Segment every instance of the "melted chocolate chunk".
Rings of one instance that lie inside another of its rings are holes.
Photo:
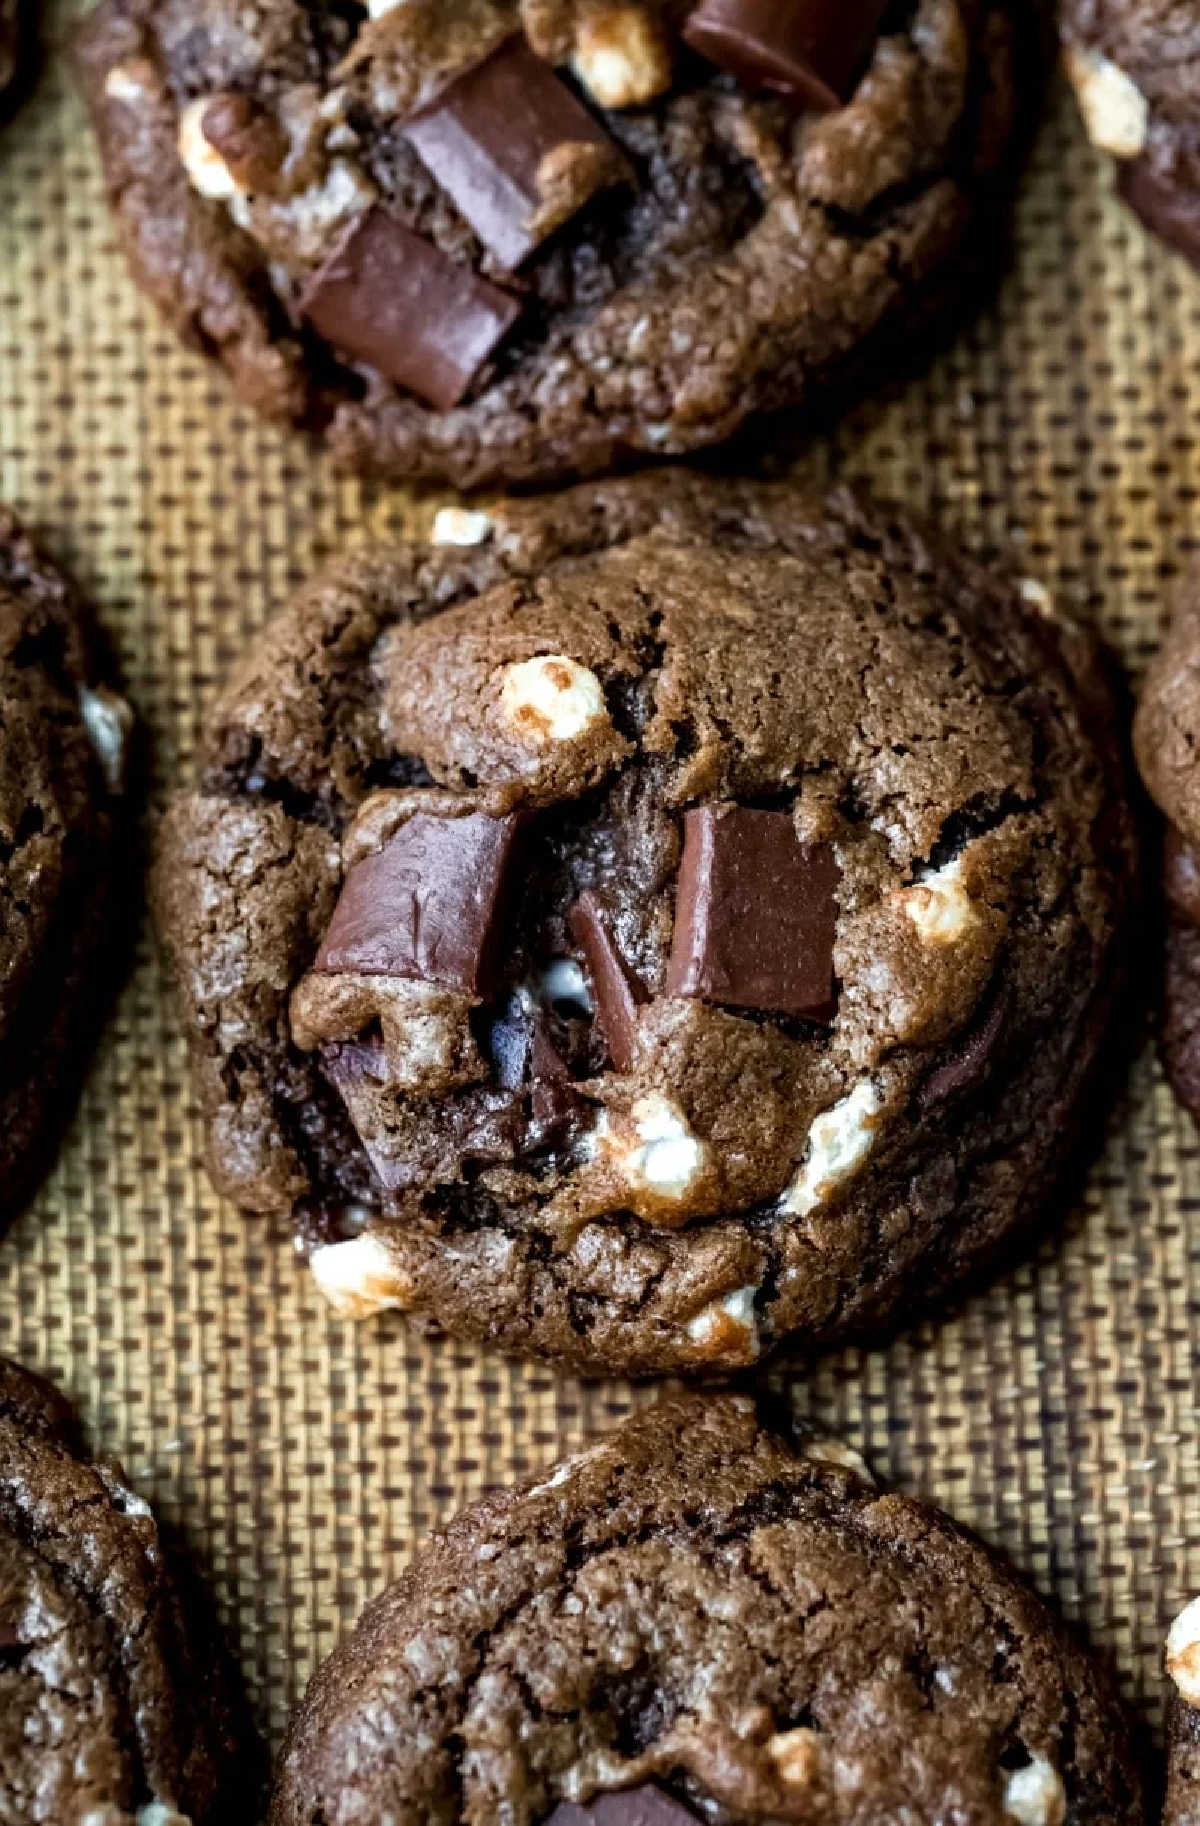
[[[840,870],[829,844],[800,844],[789,813],[748,809],[729,804],[702,806],[685,813],[683,851],[676,897],[675,928],[667,978],[667,994],[827,1021],[834,1006],[833,956]]]
[[[765,87],[787,96],[801,106],[825,110],[835,109],[849,99],[856,77],[876,35],[885,9],[885,0],[702,0],[685,24],[684,37],[692,48],[751,88]]]
[[[405,123],[403,131],[430,172],[489,250],[509,268],[517,268],[547,235],[617,173],[620,163],[612,142],[546,63],[519,37],[512,37],[493,54],[458,78],[431,106]],[[565,204],[556,200],[565,182],[573,192]],[[578,149],[591,149],[597,156],[586,157],[586,178]],[[565,159],[573,162],[574,173],[559,168]]]
[[[584,1807],[568,1801],[559,1804],[545,1826],[694,1826],[698,1816],[653,1784],[597,1796]]]
[[[313,280],[299,308],[323,339],[350,358],[373,366],[388,379],[414,393],[439,410],[449,410],[464,397],[485,361],[519,316],[519,302],[415,234],[379,206],[358,220]]]
[[[397,976],[436,984],[475,996],[487,994],[494,980],[496,940],[502,915],[507,873],[521,821],[517,815],[494,819],[478,813],[456,818],[419,813],[407,820],[381,850],[355,864],[349,871],[313,969],[318,971]]]
[[[610,931],[603,906],[596,894],[587,889],[568,912],[568,926],[572,936],[582,949],[596,1004],[596,1021],[607,1045],[612,1062],[618,1071],[628,1071],[633,1057],[638,1007],[648,1000],[646,989],[619,952]]]
[[[1163,855],[1163,880],[1165,896],[1172,911],[1191,924],[1200,925],[1200,854],[1173,825],[1168,825],[1164,836]]]
[[[917,1090],[917,1101],[920,1109],[927,1109],[983,1081],[990,1070],[993,1055],[1004,1026],[1007,1003],[1004,993],[996,993],[968,1029],[956,1049],[933,1070]]]
[[[1123,200],[1139,215],[1149,228],[1193,264],[1200,267],[1200,197],[1188,176],[1169,169],[1159,171],[1147,156],[1121,161],[1117,176],[1117,189]]]

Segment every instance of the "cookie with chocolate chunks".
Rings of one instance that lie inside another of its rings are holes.
[[[119,914],[121,870],[114,866],[124,824],[122,812],[126,749],[132,720],[129,708],[106,682],[84,610],[66,581],[4,509],[0,507],[0,1228],[31,1193],[71,1103],[82,1063],[112,976],[111,945]]]
[[[1169,1684],[1166,1721],[1167,1749],[1167,1789],[1163,1811],[1164,1826],[1200,1826],[1200,1600],[1192,1600],[1176,1615],[1167,1634],[1164,1647],[1165,1670]]]
[[[247,1826],[255,1818],[260,1757],[203,1606],[164,1548],[148,1504],[127,1487],[119,1465],[87,1455],[67,1404],[51,1385],[0,1357],[0,1822],[7,1826]]]
[[[582,487],[557,498],[437,516],[432,543],[368,548],[321,576],[255,641],[209,721],[196,782],[168,810],[156,873],[157,915],[182,993],[215,1181],[241,1206],[291,1220],[325,1294],[347,1314],[403,1307],[415,1322],[596,1370],[717,1372],[754,1362],[789,1337],[808,1347],[887,1329],[959,1283],[1021,1224],[1036,1224],[1061,1167],[1118,976],[1133,848],[1123,786],[1083,638],[1026,605],[1021,589],[849,496],[813,502],[791,489],[673,473]]]
[[[628,466],[629,457],[689,453],[725,440],[755,413],[797,405],[826,416],[832,400],[893,376],[897,355],[964,311],[994,253],[1036,71],[1026,0],[401,0],[335,7],[282,0],[254,9],[220,0],[99,0],[76,37],[76,63],[98,137],[111,200],[136,277],[183,336],[220,362],[247,404],[323,437],[344,465],[381,476],[439,478],[461,486],[566,479]]]
[[[1141,1826],[1146,1817],[1127,1723],[1107,1674],[1011,1568],[942,1512],[879,1486],[846,1444],[808,1431],[782,1436],[746,1396],[674,1397],[630,1420],[598,1444],[463,1513],[429,1543],[319,1670],[293,1718],[278,1774],[270,1826],[350,1826],[380,1820],[462,1826],[899,1826]]]

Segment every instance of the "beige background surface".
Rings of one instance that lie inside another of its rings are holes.
[[[121,1455],[137,1487],[186,1533],[213,1579],[264,1725],[275,1735],[315,1661],[441,1515],[483,1488],[546,1462],[626,1412],[632,1395],[408,1336],[399,1320],[356,1328],[331,1318],[283,1241],[216,1200],[203,1175],[179,1032],[147,930],[55,1173],[0,1250],[0,1349],[47,1369],[77,1399],[96,1445]],[[1158,1718],[1160,1637],[1173,1608],[1200,1587],[1200,1148],[1145,1048],[1118,1107],[1095,1115],[1108,1136],[1078,1206],[1032,1260],[942,1325],[922,1327],[886,1351],[828,1359],[801,1397],[901,1485],[938,1501],[1006,1550],[1116,1657],[1128,1692]],[[52,62],[30,101],[0,137],[0,490],[95,595],[152,745],[155,802],[187,766],[203,704],[245,635],[329,551],[412,516],[403,496],[371,494],[229,404],[219,379],[177,348],[134,293],[110,241],[92,149],[60,66]],[[810,459],[816,474],[842,469],[940,517],[980,548],[1005,544],[1068,605],[1098,623],[1136,676],[1158,637],[1167,589],[1195,540],[1200,447],[1200,280],[1124,217],[1059,92],[1021,195],[1017,264],[993,308],[931,369],[894,399],[868,404]]]

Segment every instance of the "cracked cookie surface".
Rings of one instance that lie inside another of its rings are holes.
[[[255,641],[210,717],[197,784],[168,810],[156,870],[157,917],[179,982],[217,1186],[246,1208],[291,1219],[324,1292],[346,1313],[404,1307],[415,1321],[592,1369],[711,1372],[751,1363],[788,1337],[806,1347],[889,1329],[903,1311],[953,1289],[1019,1225],[1035,1223],[1056,1180],[1112,998],[1132,857],[1131,828],[1092,651],[1076,632],[1025,606],[1017,587],[846,495],[819,504],[780,488],[677,475],[606,484],[471,517],[472,544],[362,550],[318,580]],[[436,530],[465,536],[457,509]]]
[[[124,755],[131,719],[128,707],[100,679],[79,604],[65,581],[4,510],[0,508],[0,1223],[15,1213],[40,1171],[74,1085],[103,990],[97,965],[110,937],[114,913],[113,857],[120,834]]]
[[[742,1395],[670,1399],[518,1489],[494,1495],[452,1521],[375,1602],[317,1675],[293,1720],[279,1770],[271,1826],[344,1826],[385,1817],[396,1826],[522,1826],[661,1817],[602,1811],[597,1796],[646,1791],[671,1804],[663,1826],[694,1819],[726,1826],[788,1821],[800,1826],[1014,1826],[1135,1826],[1144,1818],[1126,1724],[1101,1672],[1014,1572],[947,1517],[843,1467],[845,1446],[809,1436],[786,1442]]]
[[[893,370],[896,350],[969,295],[976,221],[992,225],[1014,158],[1016,97],[1033,79],[1010,0],[914,0],[839,10],[880,21],[842,89],[817,105],[745,85],[685,42],[690,7],[675,0],[408,0],[402,5],[309,5],[297,0],[101,0],[77,38],[76,59],[101,147],[109,194],[135,275],[185,337],[222,363],[244,401],[273,417],[316,427],[343,462],[362,470],[475,484],[593,474],[633,455],[693,452],[728,437],[749,413],[803,403]]]
[[[217,1652],[184,1601],[148,1505],[125,1486],[119,1466],[90,1459],[81,1446],[70,1409],[52,1385],[0,1357],[0,1826],[215,1826],[216,1821],[248,1821],[258,1757],[232,1700]]]

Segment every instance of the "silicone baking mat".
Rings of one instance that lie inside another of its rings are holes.
[[[284,1242],[220,1202],[206,1184],[177,1020],[144,922],[133,971],[109,1024],[56,1170],[0,1249],[0,1349],[47,1369],[77,1400],[96,1446],[121,1455],[136,1486],[184,1531],[212,1580],[263,1726],[276,1741],[290,1704],[339,1631],[450,1509],[577,1446],[652,1392],[572,1380],[408,1333],[399,1319],[357,1327],[332,1318]],[[1095,1112],[1107,1135],[1078,1204],[1032,1258],[943,1324],[923,1326],[884,1351],[828,1358],[799,1392],[799,1401],[860,1445],[881,1473],[947,1507],[1010,1555],[1115,1657],[1128,1692],[1156,1724],[1161,1700],[1160,1641],[1168,1616],[1200,1586],[1200,1147],[1144,1044],[1115,1106]],[[329,552],[427,513],[430,502],[366,490],[230,404],[219,379],[178,348],[135,294],[112,244],[83,113],[53,52],[33,95],[0,137],[0,489],[97,600],[151,746],[151,811],[187,768],[204,703],[247,634]],[[1167,590],[1193,544],[1200,454],[1200,280],[1124,217],[1062,91],[1055,93],[1020,200],[1016,264],[994,304],[940,360],[892,398],[867,404],[804,461],[818,477],[841,470],[937,516],[980,549],[1005,545],[1064,602],[1101,626],[1136,677],[1159,634]]]

